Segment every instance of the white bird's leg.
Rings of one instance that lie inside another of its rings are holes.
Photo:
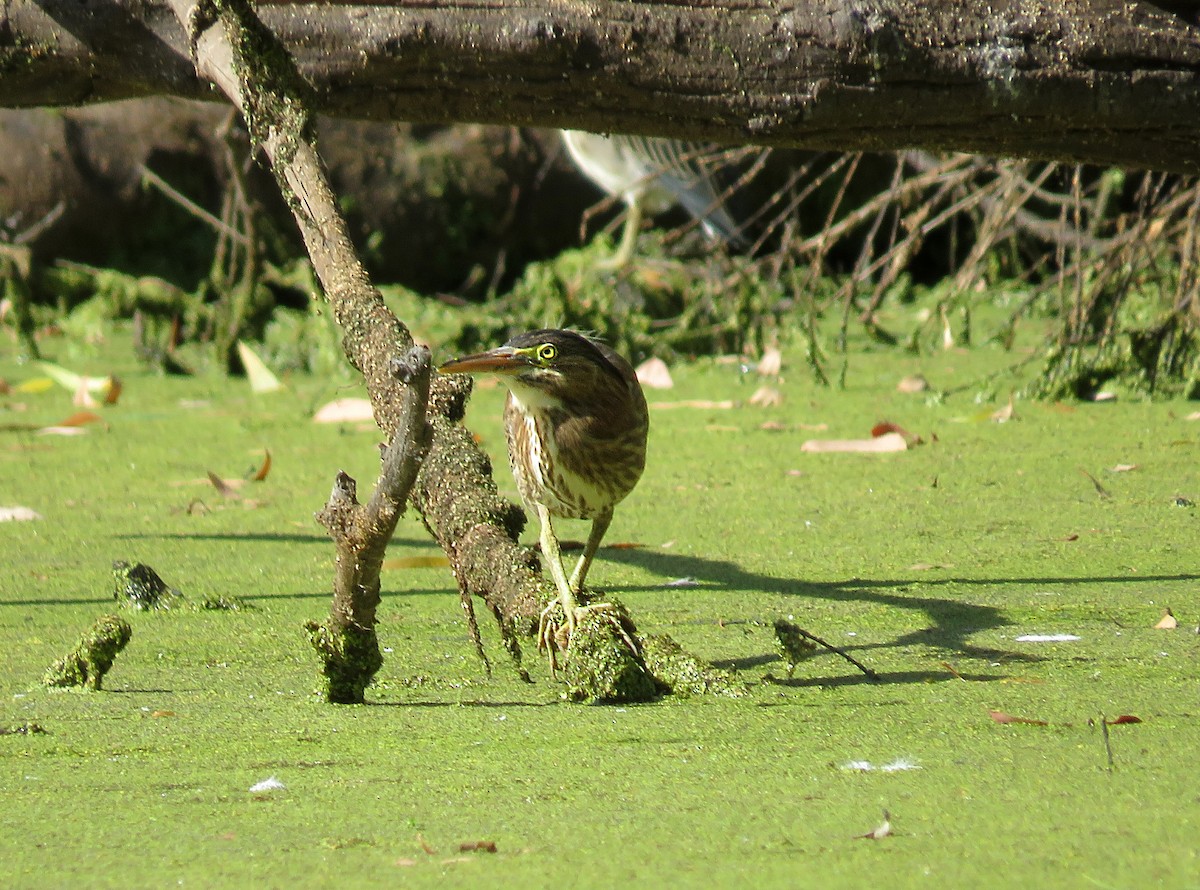
[[[606,270],[620,269],[627,265],[633,256],[642,222],[641,195],[634,195],[632,199],[627,201],[627,211],[621,240],[616,252],[609,258],[597,264],[598,268]]]

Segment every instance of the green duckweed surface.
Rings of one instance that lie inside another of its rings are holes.
[[[0,734],[0,858],[8,887],[733,886],[894,886],[1185,887],[1200,884],[1198,636],[1200,613],[1200,426],[1189,403],[1018,404],[1007,424],[988,419],[1008,398],[977,405],[969,392],[938,402],[896,392],[897,380],[918,371],[945,388],[1012,360],[986,348],[922,358],[863,347],[852,357],[846,390],[820,388],[787,345],[778,407],[746,404],[761,382],[734,362],[674,367],[675,389],[653,392],[651,458],[642,484],[618,511],[608,541],[642,546],[604,549],[590,580],[622,598],[645,633],[668,633],[687,649],[737,671],[751,691],[745,698],[692,697],[623,708],[566,704],[542,660],[525,653],[535,684],[520,683],[487,624],[490,679],[472,652],[452,577],[444,566],[396,568],[385,572],[379,631],[387,660],[364,706],[330,706],[318,698],[319,666],[301,625],[328,612],[333,548],[313,519],[340,468],[368,487],[378,468],[373,427],[311,423],[317,405],[359,391],[327,381],[293,378],[284,392],[254,396],[241,380],[156,378],[139,370],[117,336],[88,350],[63,344],[53,359],[82,373],[121,375],[125,392],[82,437],[37,435],[75,410],[65,389],[0,397],[0,506],[26,505],[43,518],[0,525],[0,728],[46,730]],[[47,690],[40,677],[113,602],[113,560],[150,564],[184,598],[165,611],[120,610],[134,632],[97,693]],[[831,652],[801,662],[790,681],[774,645],[772,622],[788,616],[882,674],[877,684]],[[922,436],[925,443],[898,454],[814,454],[800,450],[808,438],[862,438],[885,419]],[[499,423],[501,389],[481,387],[469,414],[511,495]],[[389,557],[437,556],[418,519],[404,518]],[[273,458],[268,478],[222,497],[205,475],[237,480],[260,465],[265,448]],[[0,375],[15,384],[40,375],[0,354]],[[1175,631],[1154,628],[1167,607],[1180,619]],[[1020,642],[1025,634],[1078,636],[1063,642]],[[892,834],[866,839],[888,811]],[[253,608],[201,609],[221,597]],[[990,711],[1047,724],[996,722]],[[1100,719],[1141,718],[1106,730]],[[285,788],[250,789],[272,777]],[[459,848],[494,842],[496,853]]]

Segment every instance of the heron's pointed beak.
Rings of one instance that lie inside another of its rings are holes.
[[[452,360],[442,364],[438,369],[439,373],[482,373],[513,374],[529,367],[526,351],[504,346],[489,351]]]

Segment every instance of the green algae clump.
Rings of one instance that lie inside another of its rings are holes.
[[[128,622],[116,615],[107,615],[100,618],[82,638],[73,650],[58,660],[48,669],[43,678],[43,684],[50,687],[81,687],[99,691],[104,676],[110,669],[117,655],[131,640],[132,630]]]

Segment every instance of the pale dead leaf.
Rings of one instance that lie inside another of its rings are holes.
[[[1200,420],[1200,411],[1196,411],[1189,414],[1184,417],[1184,421],[1196,421]]]
[[[789,425],[776,421],[772,420],[770,421],[766,421],[759,425],[759,429],[766,431],[777,432],[783,432],[789,429]]]
[[[883,453],[904,451],[908,449],[908,443],[902,434],[890,432],[881,436],[869,439],[853,440],[807,440],[801,446],[801,452],[818,453]]]
[[[1011,395],[1007,405],[990,414],[990,420],[997,423],[1002,423],[1007,422],[1016,418],[1014,403],[1014,399]]]
[[[764,352],[757,365],[757,372],[760,376],[767,377],[778,377],[782,368],[782,353],[777,347],[769,347]]]
[[[81,427],[61,426],[47,426],[37,430],[37,435],[45,435],[62,436],[66,437],[73,436],[77,436],[86,434],[87,430]]]
[[[1128,472],[1137,469],[1140,465],[1132,464],[1118,464],[1108,469],[1112,472],[1116,473],[1120,472]]]
[[[83,388],[90,392],[99,392],[107,389],[109,385],[109,377],[88,377],[74,372],[53,363],[44,361],[38,361],[34,364],[62,387],[74,393]]]
[[[252,391],[256,393],[267,393],[283,389],[283,385],[274,374],[249,346],[244,341],[237,341],[237,348],[238,354]]]
[[[1116,401],[1118,397],[1116,393],[1107,391],[1102,391],[1091,394],[1090,401],[1097,402],[1103,402]]]
[[[999,724],[1019,724],[1041,726],[1045,726],[1049,725],[1047,721],[1017,716],[998,710],[989,710],[988,713],[990,718],[995,722]]]
[[[363,422],[373,420],[373,411],[371,403],[367,398],[347,397],[329,402],[319,408],[314,415],[313,421],[317,423],[336,423]]]
[[[665,390],[673,388],[673,381],[667,365],[661,358],[652,357],[638,365],[636,371],[637,379],[643,386],[653,389]]]
[[[896,388],[900,393],[911,394],[918,393],[927,391],[930,387],[928,381],[921,374],[906,376],[899,381]]]
[[[0,506],[0,522],[17,521],[33,521],[42,519],[43,517],[35,511],[23,506],[15,505],[13,506]]]
[[[1178,626],[1178,622],[1173,613],[1169,608],[1164,611],[1163,617],[1154,625],[1154,629],[1176,629]]]
[[[879,840],[890,836],[894,833],[890,820],[890,814],[885,810],[883,814],[883,822],[873,830],[865,834],[856,836],[857,839],[864,839]]]
[[[87,408],[92,408],[97,407],[97,402],[91,395],[87,386],[87,382],[85,378],[81,378],[79,384],[74,393],[73,398],[73,403],[76,407]]]
[[[783,403],[783,395],[777,388],[769,385],[763,385],[756,390],[751,396],[749,400],[749,404],[761,407],[774,407]]]

